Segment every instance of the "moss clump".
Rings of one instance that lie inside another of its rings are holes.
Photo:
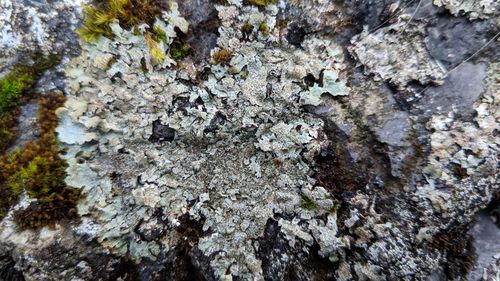
[[[16,138],[18,132],[17,127],[18,119],[20,112],[19,108],[24,102],[30,98],[31,88],[39,76],[46,70],[58,64],[60,61],[59,57],[55,55],[47,57],[38,54],[34,54],[32,58],[33,63],[29,65],[19,65],[11,72],[4,77],[0,79],[0,155],[4,154],[6,150],[13,142]]]
[[[152,34],[153,33],[147,32],[145,34],[145,38],[151,53],[151,56],[159,63],[163,62],[166,56],[165,52],[160,46],[158,41],[156,41]]]
[[[301,196],[301,200],[300,207],[307,210],[314,210],[317,208],[315,202],[311,199],[305,195],[303,193]]]
[[[268,26],[267,25],[263,20],[259,25],[259,30],[263,36],[269,36],[270,31]]]
[[[225,48],[218,51],[213,54],[212,58],[215,63],[229,63],[233,55],[233,52],[230,50]]]
[[[189,44],[185,43],[175,43],[171,45],[170,54],[171,58],[177,61],[179,61],[183,59],[188,56],[191,51],[191,48]]]
[[[156,39],[159,43],[160,41],[166,43],[168,38],[166,32],[161,27],[157,26],[155,26],[154,31],[155,37],[156,35]]]
[[[65,185],[67,163],[58,155],[62,152],[58,146],[55,130],[58,122],[55,110],[63,105],[65,99],[62,94],[52,93],[40,98],[37,120],[39,124],[40,139],[26,143],[24,147],[0,158],[0,217],[4,216],[10,207],[15,203],[22,192],[26,191],[29,197],[37,200],[30,204],[27,208],[14,212],[14,219],[19,226],[26,228],[39,228],[63,219],[70,219],[76,217],[76,203],[80,196],[80,191]]]
[[[252,34],[253,30],[253,25],[251,24],[248,21],[244,23],[241,29],[242,34],[245,39],[248,39],[251,34]]]
[[[0,156],[13,142],[17,135],[17,131],[16,127],[18,118],[20,112],[18,108],[21,102],[23,94],[26,90],[33,82],[33,76],[29,73],[23,73],[17,70],[0,79]]]
[[[151,26],[157,16],[161,15],[162,11],[162,7],[157,1],[149,0],[106,0],[102,1],[95,1],[96,5],[84,5],[84,14],[83,25],[78,31],[78,33],[85,41],[90,42],[94,41],[101,35],[112,39],[113,35],[110,26],[110,24],[117,20],[122,28],[129,29],[140,24],[145,23]]]
[[[124,29],[132,29],[138,31],[138,25],[145,23],[148,27],[144,34],[145,39],[151,52],[151,56],[159,63],[164,62],[166,55],[164,49],[160,47],[160,42],[167,43],[167,36],[166,32],[157,26],[153,28],[155,19],[161,15],[166,8],[162,1],[154,0],[105,0],[99,1],[95,0],[93,5],[88,5],[84,6],[84,18],[82,27],[77,32],[85,42],[91,42],[96,41],[100,35],[111,39],[114,37],[110,24],[116,22]]]
[[[13,143],[18,133],[17,125],[20,112],[18,108],[9,112],[10,113],[0,113],[0,155]]]
[[[230,4],[228,0],[213,0],[211,1],[217,4],[225,5],[229,5]]]
[[[22,96],[23,92],[33,83],[34,79],[32,74],[27,72],[22,72],[21,69],[17,69],[0,80],[0,113],[4,113],[13,108],[18,106]]]
[[[277,2],[277,0],[246,0],[246,3],[257,6],[263,7],[269,5],[278,3]]]

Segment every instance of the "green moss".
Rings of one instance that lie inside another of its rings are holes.
[[[305,195],[303,193],[301,196],[301,200],[300,207],[307,210],[314,210],[317,208],[315,202],[311,199]]]
[[[8,149],[14,142],[18,134],[18,120],[20,113],[20,106],[33,97],[31,88],[41,74],[46,70],[54,66],[60,62],[59,56],[53,55],[48,57],[35,53],[29,59],[32,63],[19,65],[10,73],[0,80],[0,220],[7,213],[9,209],[17,200],[19,196],[25,189],[26,182],[34,168],[34,164],[28,166],[32,159],[41,151],[40,147],[50,148],[54,146],[49,146],[39,143],[30,143],[23,149],[18,149],[11,153],[7,153]],[[46,116],[38,119],[46,121],[41,122],[41,132],[46,136],[51,135],[46,133],[43,128],[47,128],[46,122],[53,122],[54,117],[48,118]],[[33,147],[38,147],[38,149],[33,149]]]
[[[277,0],[246,0],[247,3],[250,4],[261,7],[277,3]]]
[[[24,71],[25,72],[29,72],[33,73],[34,77],[40,76],[43,72],[61,63],[61,59],[60,55],[52,54],[48,56],[40,55],[42,54],[35,53],[32,58],[34,62],[32,66],[24,66],[22,67]]]
[[[60,62],[59,57],[54,55],[46,57],[35,53],[31,58],[34,63],[16,66],[13,71],[8,74],[4,77],[0,79],[0,155],[2,155],[9,146],[13,143],[17,136],[17,125],[20,112],[19,108],[24,102],[30,98],[31,88],[34,83],[41,74],[46,70],[54,66]]]
[[[181,43],[177,44],[173,44],[171,47],[170,54],[171,58],[177,61],[184,59],[187,55],[188,56],[191,50],[190,45],[186,43],[180,44]]]
[[[19,70],[15,70],[0,80],[0,113],[4,113],[13,108],[18,106],[21,99],[23,93],[33,82],[33,75],[30,73],[23,73]]]
[[[154,33],[156,37],[157,41],[163,41],[166,45],[168,37],[166,33],[161,27],[157,26],[155,26],[154,31]]]
[[[149,24],[151,27],[155,18],[161,14],[162,8],[156,1],[144,0],[104,0],[93,6],[89,5],[84,5],[84,17],[82,27],[78,30],[78,34],[87,42],[91,42],[97,40],[101,35],[112,39],[113,35],[110,26],[110,24],[117,20],[123,28],[129,29],[142,23]]]
[[[263,20],[259,25],[259,31],[260,31],[262,35],[267,36],[269,36],[269,32],[270,32],[269,28],[265,22]]]
[[[95,3],[94,5],[88,5],[84,6],[84,18],[82,27],[78,31],[78,33],[84,41],[89,42],[95,41],[101,36],[112,39],[114,35],[109,25],[117,21],[121,27],[125,29],[129,29],[138,34],[138,26],[144,23],[152,27],[156,18],[160,16],[163,10],[162,2],[151,0],[104,0]],[[167,33],[159,27],[157,27],[147,29],[144,35],[152,56],[157,63],[163,62],[166,56],[164,49],[160,46],[160,42],[167,43]]]
[[[248,40],[250,35],[253,33],[253,28],[254,28],[252,24],[251,24],[247,21],[246,21],[241,28],[241,32],[242,32],[244,38]]]

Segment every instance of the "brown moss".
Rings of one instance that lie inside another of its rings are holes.
[[[0,113],[0,155],[4,153],[7,149],[9,147],[13,144],[18,134],[18,130],[17,126],[18,122],[18,118],[20,114],[20,109],[16,108],[7,113]]]
[[[27,208],[14,212],[14,219],[19,226],[26,228],[38,228],[65,219],[70,219],[76,217],[76,203],[80,196],[80,191],[70,187],[65,184],[67,162],[59,156],[62,151],[58,147],[55,130],[59,121],[54,111],[64,104],[65,98],[62,94],[52,93],[40,98],[37,119],[39,125],[40,135],[39,139],[26,143],[24,147],[0,158],[0,216],[5,215],[11,205],[15,203],[22,192],[26,191],[29,197],[35,199]]]
[[[233,52],[230,50],[225,48],[218,51],[213,54],[212,58],[215,63],[229,63],[233,55]]]
[[[242,31],[243,37],[247,40],[248,40],[250,36],[253,32],[253,25],[251,24],[247,21],[248,22],[245,22],[241,28],[241,33]]]

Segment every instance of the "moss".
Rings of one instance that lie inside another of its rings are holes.
[[[301,195],[301,200],[300,207],[307,210],[314,210],[317,208],[315,202],[304,194]]]
[[[233,52],[230,50],[225,48],[218,51],[213,54],[212,58],[215,63],[228,63],[231,59],[233,55]]]
[[[251,24],[248,21],[244,23],[241,29],[242,35],[243,33],[244,38],[248,39],[248,38],[253,31],[253,25]]]
[[[268,26],[267,25],[263,20],[259,25],[259,30],[263,36],[269,36],[270,31]]]
[[[122,28],[129,29],[142,23],[150,24],[151,27],[155,18],[161,14],[162,8],[156,1],[144,0],[106,0],[102,1],[98,1],[95,5],[84,5],[84,14],[83,25],[78,31],[78,33],[85,41],[90,42],[95,41],[100,36],[111,38],[114,36],[109,25],[117,20]]]
[[[228,0],[213,0],[211,1],[217,4],[225,5],[229,5],[230,4]]]
[[[16,70],[12,72],[0,80],[0,113],[4,113],[13,108],[18,106],[22,96],[22,94],[33,82],[33,75],[30,73],[24,73],[21,71],[16,69]]]
[[[263,7],[269,5],[278,3],[277,2],[277,0],[246,0],[246,3],[257,6]]]
[[[240,77],[245,80],[246,80],[249,74],[249,72],[246,68],[244,69],[240,72]]]
[[[159,42],[158,42],[154,39],[152,34],[150,32],[146,32],[145,34],[145,38],[149,48],[150,48],[151,56],[155,59],[157,63],[160,63],[164,61],[166,57],[165,51],[160,47]]]
[[[159,26],[155,26],[154,31],[154,33],[158,42],[162,42],[167,43],[167,39],[168,39],[166,32],[160,27]]]
[[[114,55],[106,64],[103,70],[106,71],[110,69],[114,63],[116,63],[118,60]]]
[[[160,1],[150,0],[105,0],[103,1],[94,1],[94,5],[84,5],[84,15],[83,24],[78,33],[84,41],[89,42],[95,41],[101,36],[112,39],[114,35],[109,24],[116,22],[124,29],[130,29],[139,34],[137,26],[144,23],[152,27],[156,18],[166,9]],[[167,41],[167,33],[159,27],[147,29],[144,35],[152,56],[158,63],[163,62],[166,56],[164,51],[158,43]]]
[[[20,111],[19,107],[27,100],[31,97],[31,88],[39,76],[46,70],[60,63],[60,56],[52,55],[47,57],[35,54],[31,57],[32,63],[19,65],[11,72],[4,77],[0,79],[0,155],[4,154],[8,147],[12,145],[18,134],[17,124]]]
[[[68,219],[76,217],[76,203],[80,196],[80,191],[65,185],[67,163],[60,156],[61,151],[58,146],[55,130],[58,123],[58,119],[55,113],[56,109],[62,106],[66,98],[60,94],[52,93],[40,98],[39,104],[40,108],[37,117],[40,134],[39,139],[26,143],[24,147],[0,158],[0,217],[2,217],[25,190],[29,197],[36,200],[25,209],[14,212],[14,219],[19,226],[27,228],[37,228],[53,223],[62,219]]]
[[[181,60],[188,56],[191,51],[191,47],[186,43],[176,43],[171,46],[170,53],[171,58],[177,61]]]

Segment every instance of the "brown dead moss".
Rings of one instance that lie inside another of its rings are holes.
[[[230,50],[225,48],[218,51],[213,54],[212,58],[215,63],[229,63],[233,55],[233,52]]]

